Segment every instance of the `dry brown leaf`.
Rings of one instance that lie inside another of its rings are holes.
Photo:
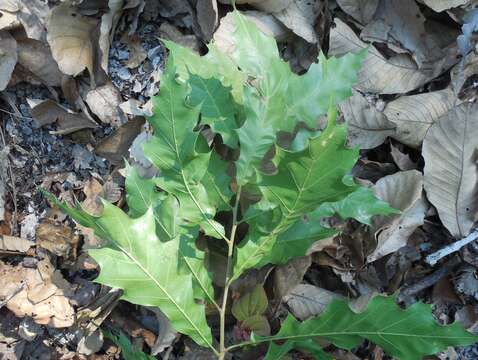
[[[395,133],[396,125],[388,120],[385,115],[377,110],[375,106],[371,103],[361,94],[354,90],[352,96],[339,104],[339,108],[344,115],[345,119],[348,123],[348,141],[351,146],[359,145],[361,149],[368,149],[376,147],[382,144],[387,137]]]
[[[420,69],[430,67],[437,61],[444,58],[445,54],[433,36],[431,36],[432,31],[429,29],[425,30],[425,18],[414,0],[388,0],[386,1],[380,1],[372,20],[362,31],[361,38],[367,41],[373,42],[380,41],[389,45],[395,43],[399,46],[392,46],[393,50],[403,49],[411,54]],[[369,39],[363,37],[363,32],[367,32]],[[375,28],[375,32],[370,30]],[[404,52],[402,50],[396,52]]]
[[[362,41],[358,37],[351,28],[338,18],[334,18],[335,26],[331,28],[329,46],[329,55],[340,56],[350,52],[358,52],[368,48],[367,55],[361,68],[358,74],[358,81],[355,88],[364,92],[387,94],[404,93],[415,89],[421,86],[433,78],[433,74],[424,72],[419,70],[415,62],[406,54],[399,54],[387,59],[372,45],[368,45]]]
[[[459,99],[463,101],[472,100],[476,97],[477,93],[476,82],[478,71],[478,55],[474,52],[470,52],[464,59],[451,70],[451,85],[455,94]]]
[[[110,82],[109,83],[91,90],[85,95],[85,100],[92,112],[105,124],[110,124],[114,127],[117,127],[121,125],[123,116],[122,115],[119,106],[122,100],[119,90]]]
[[[29,102],[31,107],[31,114],[33,118],[40,126],[43,126],[57,122],[57,130],[50,132],[56,134],[67,134],[86,128],[94,128],[98,126],[97,124],[84,116],[82,114],[70,112],[52,100],[45,100],[38,103],[30,100]]]
[[[247,4],[252,6],[260,10],[271,13],[274,12],[278,12],[286,8],[294,0],[235,0],[236,5]],[[231,0],[219,0],[220,3],[227,4],[231,4]]]
[[[0,30],[10,30],[20,26],[20,23],[15,14],[9,12],[2,9],[0,9]]]
[[[466,5],[471,0],[423,0],[424,3],[433,10],[437,12],[441,12],[445,10],[449,10],[449,9],[463,5]]]
[[[396,100],[389,102],[385,108],[384,113],[389,120],[396,124],[397,128],[395,133],[392,137],[405,144],[416,148],[420,146],[426,133],[430,126],[442,116],[446,114],[448,110],[452,108],[455,100],[453,92],[449,88],[444,90],[408,96],[404,96],[400,97]]]
[[[38,324],[59,328],[68,327],[74,324],[75,316],[74,310],[65,294],[69,290],[60,288],[56,284],[60,281],[62,285],[66,282],[59,273],[55,273],[53,267],[47,258],[38,263],[36,269],[23,267],[19,265],[15,266],[9,265],[0,261],[0,299],[6,301],[6,307],[18,317],[29,316]]]
[[[98,215],[102,214],[103,207],[101,201],[102,198],[112,203],[115,203],[120,200],[121,196],[121,191],[118,185],[111,180],[107,180],[103,185],[95,178],[91,178],[90,180],[85,183],[83,190],[87,198],[81,203],[82,209],[91,214]]]
[[[145,121],[144,118],[136,117],[124,124],[103,140],[96,146],[95,151],[98,155],[107,159],[114,164],[119,164],[127,157],[129,148],[138,134],[139,134]]]
[[[43,0],[4,0],[0,4],[0,10],[4,10],[14,14],[21,23],[29,38],[36,39],[36,40],[45,41],[46,35],[45,23],[49,13],[49,7]]]
[[[341,298],[342,297],[332,292],[313,285],[305,284],[299,284],[291,290],[290,294],[286,295],[283,299],[294,316],[300,320],[305,320],[310,317],[320,315],[325,309],[329,303],[336,299]]]
[[[121,16],[122,11],[124,2],[123,0],[109,0],[108,3],[109,11],[102,15],[100,29],[99,45],[101,52],[101,66],[106,73],[108,73],[108,64],[110,44],[117,24]]]
[[[36,229],[36,239],[38,246],[48,250],[55,255],[65,257],[67,258],[75,254],[77,244],[79,240],[78,235],[74,234],[70,227],[60,224],[48,219],[45,219],[40,223]]]
[[[277,266],[274,271],[273,280],[274,295],[276,299],[280,301],[283,297],[289,293],[292,288],[293,288],[301,282],[306,271],[311,265],[312,261],[310,256],[305,256],[292,259],[286,264]]]
[[[367,262],[372,262],[399,249],[407,244],[408,239],[418,226],[422,226],[427,208],[426,203],[422,197],[423,182],[422,175],[419,171],[412,170],[410,171],[405,171],[386,176],[379,180],[373,188],[375,195],[380,199],[384,200],[392,207],[401,211],[401,214],[386,216],[376,216],[373,220],[373,226],[376,230],[375,237],[377,244],[375,249],[367,258]]]
[[[64,74],[75,76],[83,72],[85,68],[89,71],[92,82],[94,83],[94,77],[93,58],[94,54],[93,45],[91,38],[92,33],[97,24],[97,20],[82,15],[77,11],[66,3],[62,3],[54,8],[51,12],[47,27],[48,31],[47,36],[47,40],[51,48],[53,57],[57,62],[60,69]]]
[[[476,153],[478,146],[478,105],[471,103],[464,103],[452,109],[444,116],[431,126],[424,140],[422,154],[425,160],[424,175],[424,184],[428,199],[436,208],[442,222],[452,235],[458,238],[468,235],[477,217],[478,211],[477,191],[478,175],[476,159]]]
[[[147,57],[147,53],[142,46],[140,37],[136,35],[132,35],[134,36],[129,36],[124,39],[126,44],[128,48],[129,54],[128,60],[125,62],[125,66],[131,69],[139,66]],[[122,40],[123,42],[123,37]]]
[[[288,7],[281,11],[273,14],[283,25],[308,42],[314,44],[318,43],[318,38],[314,28],[315,22],[320,10],[320,5],[318,1],[312,0],[295,0],[290,3]]]
[[[391,151],[390,153],[395,163],[401,171],[415,170],[418,166],[418,164],[411,160],[410,155],[406,154],[399,150],[400,149],[392,144],[391,147]]]
[[[217,0],[198,0],[196,4],[197,20],[201,29],[203,36],[203,40],[210,41],[218,24],[218,13]]]
[[[367,24],[371,21],[379,3],[379,0],[337,0],[337,3],[343,11],[352,17],[363,25]]]
[[[34,242],[24,238],[14,236],[0,235],[0,251],[10,251],[24,253],[28,251],[32,246],[36,246]]]
[[[151,116],[153,115],[152,106],[152,101],[150,100],[145,103],[133,98],[130,98],[130,99],[120,104],[119,106],[124,113],[127,114],[138,116]]]
[[[6,88],[10,80],[13,71],[17,62],[17,45],[16,41],[8,32],[4,31],[0,31],[0,91]]]
[[[5,194],[7,186],[7,180],[6,171],[3,171],[0,175],[0,221],[5,220]],[[9,164],[8,155],[11,149],[7,146],[4,146],[0,151],[0,169],[7,169]]]
[[[17,40],[18,56],[18,64],[25,68],[41,80],[45,85],[54,86],[60,86],[63,74],[60,71],[56,62],[53,58],[49,46],[39,41],[31,39],[24,39],[22,40]]]
[[[163,22],[159,28],[159,32],[158,36],[177,43],[183,46],[191,49],[198,52],[200,47],[196,36],[194,35],[185,35],[179,31],[176,27],[167,22]]]

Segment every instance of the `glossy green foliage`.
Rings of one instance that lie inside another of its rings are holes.
[[[281,346],[272,342],[266,360],[280,359],[277,354],[283,355],[295,347],[310,351],[314,354],[317,359],[322,359],[321,354],[314,351],[311,343],[307,344],[303,342],[312,338],[322,338],[343,349],[351,349],[357,346],[366,339],[380,346],[388,355],[401,360],[420,360],[423,356],[433,354],[445,349],[449,346],[463,346],[472,344],[478,341],[478,336],[470,334],[457,323],[445,326],[438,325],[432,315],[430,306],[422,303],[416,303],[405,310],[396,305],[394,297],[377,296],[371,300],[364,311],[360,313],[353,312],[345,301],[339,300],[333,301],[320,316],[299,323],[291,314],[286,318],[279,333],[268,338],[257,336],[252,340],[256,342],[286,340]]]
[[[203,264],[203,253],[193,247],[194,239],[197,235],[197,229],[179,226],[178,220],[179,204],[175,197],[169,196],[157,207],[155,216],[151,207],[141,217],[131,218],[120,209],[106,202],[103,203],[104,209],[100,217],[89,215],[79,207],[71,208],[63,203],[56,202],[64,211],[82,225],[94,229],[95,235],[107,241],[104,247],[96,249],[90,249],[89,253],[100,266],[101,272],[95,281],[105,285],[123,289],[122,299],[145,306],[157,306],[165,313],[177,331],[189,336],[200,345],[212,348],[212,334],[206,321],[204,305],[196,300],[210,300],[214,298],[211,280]]]
[[[150,140],[143,145],[144,154],[159,171],[153,178],[142,178],[135,168],[127,164],[125,185],[128,214],[106,202],[101,216],[91,216],[80,209],[58,204],[81,225],[94,229],[96,235],[106,241],[105,247],[89,250],[102,269],[97,282],[123,289],[125,300],[141,305],[158,306],[169,319],[177,331],[189,336],[200,345],[208,347],[217,355],[225,349],[216,349],[205,315],[205,305],[220,309],[222,316],[228,307],[218,307],[222,295],[213,293],[212,278],[203,261],[212,249],[196,246],[222,241],[228,246],[229,266],[216,266],[228,270],[226,287],[247,270],[269,264],[280,264],[305,253],[314,242],[335,235],[337,230],[320,226],[321,218],[336,215],[369,224],[372,216],[396,212],[370,192],[353,182],[349,174],[359,155],[358,150],[345,147],[347,131],[346,123],[337,124],[335,108],[337,103],[349,96],[364,54],[349,54],[343,57],[326,59],[322,54],[304,75],[296,75],[281,58],[275,41],[259,31],[254,24],[235,11],[228,15],[236,26],[231,36],[235,45],[232,52],[223,53],[212,43],[205,57],[170,42],[165,43],[171,53],[161,78],[160,91],[153,99],[154,115],[148,120],[153,130]],[[316,329],[308,321],[301,324],[289,317],[278,335],[267,339],[289,339],[292,330],[303,334],[281,345],[272,344],[267,359],[276,358],[294,348],[304,349],[325,358],[324,351],[304,333]],[[261,334],[271,333],[266,315],[267,299],[263,290],[254,296],[242,297],[233,307],[233,313],[244,328],[262,330]],[[326,338],[343,347],[355,346],[363,337],[375,341],[365,327],[346,337]],[[328,125],[323,132],[318,129],[318,117],[328,112]],[[284,133],[292,140],[287,147],[279,140]],[[243,241],[236,245],[235,229]],[[347,316],[356,316],[344,307]],[[366,324],[374,329],[382,324]]]

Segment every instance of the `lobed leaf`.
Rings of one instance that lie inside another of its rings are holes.
[[[334,300],[321,315],[303,322],[299,322],[289,315],[284,322],[278,334],[268,337],[253,336],[253,343],[268,341],[272,343],[265,359],[273,359],[272,354],[284,354],[295,347],[301,348],[302,342],[307,339],[318,337],[326,340],[341,348],[350,349],[357,346],[365,339],[378,345],[389,355],[402,360],[418,360],[427,355],[434,354],[450,346],[463,346],[472,344],[478,341],[478,336],[472,334],[463,329],[458,323],[444,326],[438,325],[432,315],[430,306],[423,303],[416,303],[404,310],[396,305],[394,297],[377,296],[370,301],[365,311],[358,313],[353,312],[344,300]],[[285,344],[277,345],[272,341],[285,340]],[[315,354],[317,359],[322,359],[322,354]]]

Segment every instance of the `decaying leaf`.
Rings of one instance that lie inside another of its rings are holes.
[[[47,325],[57,328],[67,327],[73,325],[75,317],[73,308],[70,304],[68,299],[65,295],[65,290],[57,286],[58,282],[65,282],[58,271],[54,272],[54,268],[47,259],[38,262],[36,269],[19,266],[14,266],[6,264],[0,261],[0,299],[6,302],[6,307],[16,315],[20,317],[29,316],[38,324]]]
[[[81,73],[85,68],[88,69],[92,81],[94,84],[94,74],[93,61],[94,51],[91,37],[93,30],[97,24],[97,20],[82,15],[67,3],[62,3],[54,8],[51,12],[47,27],[48,29],[47,40],[51,48],[53,57],[56,61],[61,71],[65,74],[75,76]]]
[[[425,160],[424,177],[424,184],[428,199],[436,208],[442,222],[452,235],[458,238],[468,235],[475,221],[478,210],[477,193],[478,176],[476,158],[476,150],[478,146],[478,119],[477,115],[478,105],[471,103],[463,103],[450,111],[431,126],[424,140],[422,153]]]
[[[275,297],[279,300],[289,293],[292,288],[293,288],[301,282],[305,273],[310,266],[312,261],[310,256],[305,256],[292,259],[288,263],[281,265],[277,266],[274,272],[274,293]]]
[[[85,100],[92,112],[99,117],[102,122],[117,127],[121,125],[122,121],[122,115],[119,106],[122,100],[119,90],[111,83],[109,83],[91,90],[86,94]]]
[[[369,149],[378,146],[384,142],[387,137],[395,133],[396,125],[387,119],[387,117],[381,112],[360,93],[354,90],[352,96],[339,104],[340,109],[348,123],[348,140],[350,146],[360,146],[361,149]]]
[[[424,3],[433,10],[437,12],[440,12],[469,3],[469,0],[423,0]]]
[[[217,0],[198,0],[196,4],[197,18],[204,40],[208,41],[212,38],[214,31],[218,24],[218,15]]]
[[[24,238],[4,235],[0,235],[0,251],[9,251],[23,253],[28,252],[26,251],[36,244],[34,242]]]
[[[337,3],[344,12],[351,16],[356,20],[362,24],[367,24],[371,21],[379,3],[379,0],[337,0]]]
[[[109,50],[111,41],[116,25],[120,18],[123,7],[124,0],[108,0],[108,11],[102,16],[101,21],[100,29],[99,46],[101,50],[101,66],[105,72],[108,72],[108,66]]]
[[[296,34],[308,42],[314,44],[318,42],[318,38],[315,31],[314,26],[320,9],[319,2],[314,0],[294,0],[282,11],[274,13],[274,17],[278,19],[285,26],[291,30]]]
[[[15,40],[8,32],[4,31],[0,31],[0,91],[5,89],[10,81],[11,75],[14,69],[17,62],[17,44]]]
[[[135,117],[124,124],[114,131],[112,134],[105,138],[96,146],[95,151],[98,155],[107,159],[114,164],[118,164],[122,162],[127,155],[130,147],[136,137],[141,131],[141,129],[145,121],[144,118]]]
[[[372,45],[369,46],[360,40],[351,28],[338,18],[335,18],[335,26],[330,29],[329,54],[338,56],[351,52],[355,53],[368,47],[368,52],[363,64],[358,74],[359,78],[355,88],[364,92],[368,92],[384,94],[404,93],[415,89],[424,84],[433,78],[433,74],[422,72],[408,54],[399,54],[387,59]]]
[[[418,65],[419,69],[431,67],[438,60],[444,60],[444,52],[440,47],[438,43],[433,36],[429,35],[425,28],[425,18],[414,0],[388,0],[386,1],[380,1],[372,22],[368,23],[362,32],[361,37],[364,40],[383,42],[389,44],[396,43],[400,49],[399,52],[407,52],[411,55]],[[363,37],[363,34],[368,32],[368,38]],[[368,31],[375,28],[377,31]]]
[[[293,315],[300,320],[305,320],[313,316],[320,315],[325,309],[329,303],[336,299],[341,298],[340,296],[332,292],[313,285],[305,284],[299,284],[293,288],[289,294],[285,296],[283,300],[287,305]]]
[[[367,261],[371,262],[391,253],[406,245],[409,237],[415,230],[419,226],[423,224],[424,219],[427,208],[426,203],[422,197],[423,180],[421,172],[414,170],[395,173],[397,174],[385,176],[377,182],[373,189],[376,196],[390,204],[390,206],[401,211],[401,214],[393,215],[385,217],[381,216],[376,216],[373,220],[373,225],[376,230],[375,235],[377,245],[374,251],[367,256]]]
[[[401,142],[412,147],[419,147],[421,144],[429,127],[452,108],[455,102],[455,98],[452,90],[448,88],[447,89],[426,93],[400,97],[396,100],[389,102],[385,108],[384,113],[389,120],[396,124],[397,128],[395,133],[390,136]]]
[[[56,62],[53,58],[49,47],[45,43],[32,39],[23,39],[21,40],[17,40],[18,58],[18,64],[25,68],[41,80],[42,83],[51,86],[60,86],[61,84],[62,73],[60,71]]]
[[[70,257],[76,249],[74,248],[79,240],[78,235],[74,234],[70,227],[62,224],[58,224],[48,219],[46,219],[40,223],[36,229],[36,241],[39,246],[50,251],[52,253],[58,256],[66,257]]]
[[[20,26],[20,22],[18,20],[16,15],[7,11],[3,10],[1,4],[0,6],[0,30],[10,30]]]
[[[398,167],[400,170],[405,171],[417,169],[418,164],[411,159],[409,155],[404,153],[397,147],[392,144],[391,145],[391,151],[390,153],[395,163]]]
[[[46,2],[39,0],[5,0],[0,3],[0,10],[4,10],[16,15],[17,19],[21,22],[29,38],[44,41],[46,37],[45,23],[49,13],[49,8]]]
[[[5,198],[7,179],[7,171],[3,171],[0,175],[0,221],[3,221],[5,218]],[[4,146],[0,151],[0,169],[8,169],[8,155],[10,151],[10,147]]]
[[[40,102],[30,101],[31,107],[31,115],[38,124],[39,126],[43,126],[57,122],[57,130],[52,132],[56,134],[67,134],[86,128],[94,128],[98,126],[96,123],[81,114],[71,112],[52,100],[45,100]]]

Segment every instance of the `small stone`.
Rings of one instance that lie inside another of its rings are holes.
[[[123,80],[127,80],[130,79],[131,75],[131,74],[127,68],[124,67],[120,69],[117,74],[119,78]]]
[[[33,341],[37,336],[42,334],[43,333],[43,329],[41,325],[35,323],[31,318],[27,317],[25,317],[20,324],[19,328],[18,333],[22,338],[29,342]]]

